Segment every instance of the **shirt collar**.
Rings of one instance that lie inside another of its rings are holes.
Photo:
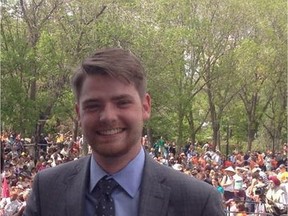
[[[90,177],[89,192],[92,192],[93,189],[101,178],[102,178],[106,175],[110,176],[133,198],[136,194],[140,186],[144,167],[145,155],[144,150],[142,147],[141,149],[135,158],[128,163],[127,166],[118,172],[112,175],[107,174],[97,163],[93,158],[94,157],[91,157],[90,168]]]

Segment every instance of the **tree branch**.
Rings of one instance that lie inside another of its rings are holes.
[[[23,13],[23,17],[27,24],[30,31],[31,32],[32,32],[32,28],[29,18],[27,14],[27,11],[25,7],[24,2],[23,0],[20,0],[20,5]]]

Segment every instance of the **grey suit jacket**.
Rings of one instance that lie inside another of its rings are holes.
[[[145,159],[145,163],[141,186],[139,209],[139,216],[225,216],[219,192],[207,183],[194,179],[194,178],[159,164],[152,159],[147,153]],[[40,172],[35,176],[31,195],[30,196],[24,214],[26,216],[84,216],[84,196],[88,174],[89,167],[91,156],[87,156],[78,160],[66,163],[62,165],[44,170]]]

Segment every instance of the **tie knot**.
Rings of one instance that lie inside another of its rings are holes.
[[[100,180],[99,181],[97,184],[97,185],[99,188],[102,194],[105,194],[110,196],[111,195],[113,191],[118,185],[118,184],[113,178],[107,179],[106,180],[106,176],[104,177]]]

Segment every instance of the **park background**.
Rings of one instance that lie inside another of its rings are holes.
[[[287,142],[287,1],[279,0],[125,0],[2,0],[1,5],[1,131],[12,131],[24,137],[33,137],[33,142],[39,142],[40,134],[53,134],[70,132],[74,139],[81,134],[74,108],[75,103],[70,84],[70,78],[82,59],[96,49],[104,47],[120,47],[131,50],[139,57],[145,66],[148,78],[148,90],[152,97],[152,118],[145,126],[143,134],[147,134],[152,144],[161,137],[174,142],[179,146],[183,146],[189,142],[196,143],[212,143],[213,147],[227,153],[236,150],[280,151],[282,144]]]

